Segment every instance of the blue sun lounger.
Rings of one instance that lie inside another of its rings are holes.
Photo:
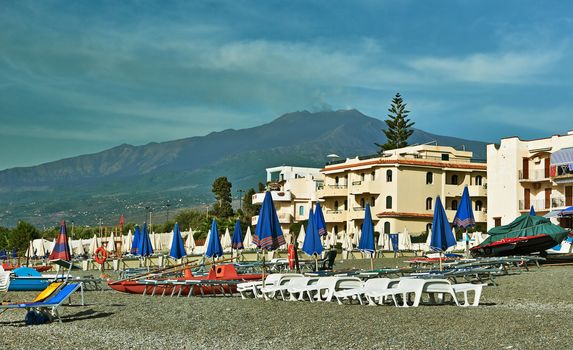
[[[66,299],[69,299],[74,292],[81,288],[81,283],[70,283],[61,288],[58,292],[51,297],[45,301],[41,302],[19,303],[14,304],[2,305],[0,307],[0,315],[6,311],[11,309],[15,309],[36,310],[43,313],[48,312],[53,316],[57,317],[61,324],[62,321],[58,312],[58,309]],[[82,304],[83,306],[83,299]]]

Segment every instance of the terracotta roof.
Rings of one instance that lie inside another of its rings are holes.
[[[339,166],[326,167],[320,170],[322,172],[328,171],[345,169],[370,165],[374,165],[395,164],[402,165],[425,166],[443,168],[468,169],[483,170],[487,170],[487,165],[479,163],[464,163],[446,162],[422,160],[392,159],[377,159],[361,162],[337,165]]]
[[[378,217],[394,217],[415,218],[433,218],[433,214],[427,213],[418,213],[398,212],[382,212],[375,215]]]

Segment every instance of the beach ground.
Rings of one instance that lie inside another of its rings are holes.
[[[25,314],[24,310],[8,311],[0,316],[0,348],[8,349],[53,348],[68,349],[89,348],[112,349],[174,348],[197,349],[209,348],[238,349],[541,349],[571,349],[571,340],[568,334],[573,325],[571,294],[573,290],[573,266],[544,266],[497,278],[498,286],[489,286],[484,289],[480,306],[476,308],[464,308],[448,305],[401,308],[384,306],[339,305],[335,302],[323,303],[247,300],[238,298],[208,297],[203,298],[149,297],[120,293],[110,290],[85,292],[87,306],[61,307],[62,324],[55,322],[43,325],[26,326],[23,321]],[[336,264],[338,268],[358,267],[369,268],[369,260],[352,260]],[[5,296],[13,301],[26,301],[37,293],[11,293]],[[376,267],[403,265],[402,259],[377,259]]]

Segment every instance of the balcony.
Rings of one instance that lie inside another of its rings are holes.
[[[445,197],[461,197],[464,187],[462,184],[458,185],[446,184],[444,187],[444,193]],[[487,186],[483,185],[469,185],[468,188],[470,197],[487,197]]]
[[[292,198],[292,196],[290,191],[271,191],[271,196],[273,201],[276,202],[282,202],[280,201],[290,202]],[[262,204],[265,196],[265,193],[257,193],[252,196],[252,203],[255,204]]]
[[[279,213],[278,215],[279,223],[284,224],[288,224],[292,222],[292,214],[288,213]],[[256,225],[258,221],[258,215],[251,217],[251,225],[256,226]]]
[[[526,206],[525,200],[519,200],[519,210],[524,212],[530,210],[531,206],[533,206],[535,211],[545,211],[549,210],[554,207],[551,206],[551,205],[553,201],[549,201],[549,203],[547,203],[545,199],[531,199],[529,202],[529,206]],[[555,203],[557,204],[560,202],[556,201]]]
[[[350,188],[350,193],[353,194],[360,194],[364,193],[377,194],[381,193],[380,187],[381,185],[380,184],[373,181],[353,181]]]
[[[317,194],[318,198],[333,197],[346,197],[348,193],[348,187],[345,185],[324,185],[326,186],[319,187],[317,191]]]
[[[349,219],[363,219],[364,217],[365,208],[358,206],[351,208],[351,210],[349,212]]]
[[[545,169],[529,169],[527,178],[524,175],[523,170],[519,170],[518,173],[518,178],[520,182],[531,182],[550,181],[549,175],[548,172],[547,173]]]
[[[328,223],[333,222],[343,222],[347,220],[347,211],[341,210],[326,210],[324,213],[324,217],[326,222]]]

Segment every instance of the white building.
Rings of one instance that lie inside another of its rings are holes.
[[[298,167],[286,166],[278,166],[280,167],[267,168],[267,189],[271,191],[272,198],[276,209],[283,233],[289,233],[291,224],[308,219],[308,214],[311,207],[317,200],[317,187],[321,185],[324,177],[319,168]],[[256,193],[252,199],[253,204],[262,204],[264,199],[265,193]],[[256,225],[259,216],[252,216],[252,225]]]
[[[488,211],[488,229],[496,226],[508,224],[521,214],[528,212],[532,205],[537,214],[555,218],[559,210],[573,205],[573,131],[569,131],[566,135],[555,135],[547,138],[531,140],[522,140],[517,137],[503,138],[498,145],[494,144],[487,145],[487,167],[488,189],[487,205]],[[560,224],[565,227],[570,227],[570,221],[561,218]]]

